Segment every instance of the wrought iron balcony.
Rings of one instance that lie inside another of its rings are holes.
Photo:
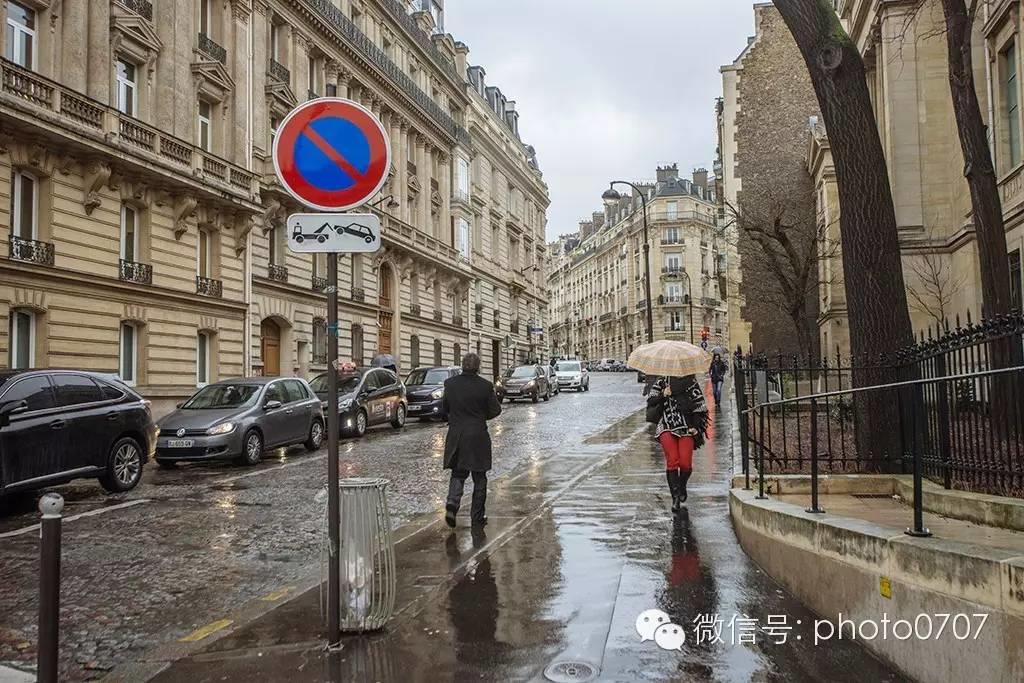
[[[200,51],[210,58],[223,64],[226,64],[226,49],[214,41],[211,37],[204,33],[198,33],[198,47]]]
[[[684,271],[682,267],[667,266],[663,267],[661,271],[664,276],[672,278],[679,277],[683,275]]]
[[[152,284],[152,265],[120,259],[119,262],[119,279],[123,281],[149,285]]]
[[[281,82],[286,83],[290,83],[290,71],[287,67],[273,59],[271,59],[268,68],[268,74],[273,78]]]
[[[681,243],[682,240],[678,237],[664,237],[660,240],[662,245],[673,245]]]
[[[287,283],[288,281],[288,267],[272,263],[268,265],[268,279],[278,282]]]
[[[719,306],[720,302],[718,299],[711,297],[702,297],[701,302],[702,306],[712,308]]]
[[[410,307],[410,314],[414,316],[421,316],[422,312],[422,308],[420,304],[411,304]]]
[[[197,294],[217,298],[223,297],[223,284],[221,280],[200,276],[196,276],[196,288]]]
[[[647,304],[647,300],[645,299],[637,302],[636,308],[637,310],[641,310],[645,309]]]
[[[436,309],[433,313],[433,319],[438,322],[440,322],[443,320],[443,316],[442,311]]]
[[[352,288],[351,293],[351,299],[354,301],[365,302],[366,296],[364,288]]]
[[[600,322],[606,322],[612,320],[616,315],[612,312],[607,312],[601,314],[599,318]]]
[[[453,316],[452,320],[452,324],[456,327],[464,327],[464,319],[460,316]]]
[[[146,19],[152,22],[153,16],[153,8],[152,3],[147,0],[119,0],[125,7]]]
[[[320,292],[324,292],[328,286],[328,282],[327,278],[322,277],[313,275],[311,281],[311,288],[315,291]]]
[[[9,244],[9,255],[11,259],[49,266],[54,266],[54,244],[45,242],[25,239],[12,235]]]

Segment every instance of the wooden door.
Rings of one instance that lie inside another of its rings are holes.
[[[280,375],[280,331],[277,325],[273,321],[268,319],[261,322],[261,356],[263,360],[263,375],[271,377]]]

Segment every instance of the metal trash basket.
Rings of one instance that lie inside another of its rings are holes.
[[[362,632],[378,630],[384,627],[394,613],[396,586],[394,551],[390,518],[385,495],[388,480],[377,478],[347,478],[339,482],[340,504],[340,596],[341,606],[340,627],[343,632]]]

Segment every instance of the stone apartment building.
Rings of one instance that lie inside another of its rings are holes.
[[[99,0],[60,2],[8,0],[0,68],[0,287],[0,366],[75,367],[119,374],[164,411],[203,384],[234,375],[311,375],[326,368],[325,264],[323,257],[293,254],[285,248],[287,214],[301,209],[277,183],[270,157],[275,128],[290,109],[309,98],[338,95],[360,101],[378,115],[391,133],[393,165],[388,183],[372,207],[382,218],[384,248],[377,254],[340,258],[340,350],[342,358],[367,363],[376,352],[395,354],[404,370],[419,364],[450,363],[471,347],[470,300],[478,299],[482,268],[489,274],[486,307],[503,297],[494,329],[513,330],[512,291],[528,315],[545,316],[544,290],[535,279],[473,262],[477,231],[486,231],[495,261],[542,265],[547,192],[533,154],[518,138],[518,112],[504,97],[482,98],[471,81],[467,47],[443,31],[443,3],[436,0]],[[487,183],[473,181],[486,171]]]
[[[813,87],[799,51],[779,13],[770,2],[754,5],[755,33],[735,61],[722,67],[723,95],[715,107],[718,122],[722,212],[729,231],[729,246],[737,252],[730,262],[729,282],[736,284],[730,302],[733,325],[732,349],[739,345],[756,351],[818,353],[813,321],[801,330],[786,309],[792,305],[801,305],[809,321],[818,318],[818,285],[819,257],[814,248],[817,231],[813,179],[806,166],[808,124],[819,112]],[[779,242],[755,239],[754,228],[773,232],[775,221],[788,227],[785,232],[800,258],[776,258],[768,254]],[[793,293],[781,286],[777,271],[781,264]],[[801,279],[790,276],[805,267],[812,277]]]
[[[635,347],[646,342],[646,301],[644,282],[642,202],[639,196],[626,195],[616,204],[580,223],[580,232],[564,236],[549,246],[548,282],[551,293],[550,332],[552,353],[595,360],[607,357],[625,360]],[[717,217],[718,205],[706,169],[695,170],[692,180],[679,178],[676,164],[658,168],[655,182],[637,183],[648,199],[651,283],[655,339],[701,340],[701,331],[707,328],[709,344],[726,344],[729,338],[728,308],[722,297],[726,287],[726,252]]]

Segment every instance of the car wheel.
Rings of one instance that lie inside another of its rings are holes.
[[[161,460],[157,460],[158,466],[162,469],[166,469],[170,470],[172,469],[176,469],[177,465],[176,461]]]
[[[318,419],[314,419],[311,425],[308,439],[305,443],[305,448],[309,451],[314,451],[319,450],[322,445],[324,436],[324,427],[322,422]]]
[[[134,488],[141,478],[143,461],[142,451],[138,443],[132,438],[126,437],[116,441],[109,453],[105,472],[100,478],[100,483],[108,492],[115,493],[125,492]]]
[[[262,436],[257,430],[251,429],[245,435],[243,442],[243,453],[238,459],[238,463],[252,466],[260,463],[262,459],[264,447]]]
[[[368,419],[365,410],[360,409],[357,413],[354,426],[352,430],[353,435],[357,437],[363,437],[367,431]]]
[[[406,407],[400,403],[395,414],[395,416],[391,423],[391,426],[396,429],[404,427],[406,420]]]

